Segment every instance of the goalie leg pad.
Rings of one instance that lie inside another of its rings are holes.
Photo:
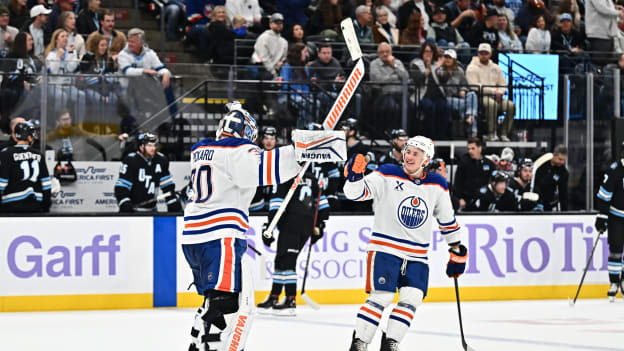
[[[204,302],[196,312],[194,325],[191,330],[191,349],[193,346],[197,350],[209,350],[208,342],[219,340],[217,335],[209,333],[212,325],[221,330],[226,329],[226,324],[224,315],[237,312],[239,304],[238,293],[232,293],[213,290],[205,291],[205,297]]]
[[[223,332],[225,342],[222,345],[221,351],[240,351],[244,350],[247,338],[254,318],[255,308],[253,280],[252,264],[247,256],[244,256],[241,263],[242,269],[241,277],[242,283],[242,290],[240,294],[236,312],[225,317],[228,319],[227,327]]]
[[[371,292],[367,300],[360,309],[357,315],[355,331],[356,332],[355,336],[366,343],[370,344],[379,325],[382,315],[384,309],[391,304],[395,294],[392,292],[375,290]]]
[[[389,316],[386,335],[389,338],[393,339],[400,343],[407,332],[410,326],[417,308],[417,307],[421,305],[424,294],[422,290],[412,287],[403,287],[399,289],[399,301]]]

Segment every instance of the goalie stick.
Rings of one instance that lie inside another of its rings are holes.
[[[537,171],[541,166],[552,159],[553,155],[552,153],[546,153],[538,158],[534,163],[531,181],[530,192],[533,192],[534,190],[535,179]]]
[[[349,17],[341,22],[342,33],[344,38],[352,60],[357,62],[345,83],[338,96],[328,113],[322,125],[325,130],[330,130],[334,129],[365,74],[365,68],[361,56],[361,51],[357,39],[352,20]],[[297,187],[311,162],[307,161],[303,166],[297,175],[290,189],[273,219],[263,234],[266,238],[271,238],[274,229],[285,210]]]

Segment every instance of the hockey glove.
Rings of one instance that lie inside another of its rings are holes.
[[[458,248],[460,251],[456,251],[452,248],[449,249],[450,254],[450,258],[447,266],[446,273],[448,277],[454,277],[454,276],[458,277],[464,273],[467,259],[468,255],[467,248],[463,245],[460,244]]]
[[[608,228],[608,216],[602,213],[597,215],[595,223],[595,227],[597,231],[601,233],[605,232]]]
[[[353,182],[357,181],[363,178],[366,167],[368,162],[363,154],[354,154],[349,160],[344,170],[344,175],[347,180]]]
[[[539,194],[531,192],[526,192],[522,194],[522,200],[525,200],[531,202],[535,202],[535,203],[539,201]]]
[[[311,243],[314,244],[323,237],[324,233],[325,226],[325,222],[324,221],[320,221],[314,229],[313,235],[311,237]]]
[[[134,210],[131,202],[129,201],[125,201],[120,207],[120,212],[130,213],[134,212]]]
[[[269,223],[264,223],[262,229],[261,236],[262,234],[262,240],[265,246],[270,247],[273,241],[274,243],[275,239],[273,236],[273,233],[271,233],[271,235],[268,239],[265,235],[264,237],[264,233],[267,229],[269,225]]]

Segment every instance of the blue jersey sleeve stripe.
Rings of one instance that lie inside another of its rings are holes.
[[[115,182],[115,187],[123,187],[129,189],[127,190],[131,190],[131,187],[125,184],[117,182],[116,184]]]

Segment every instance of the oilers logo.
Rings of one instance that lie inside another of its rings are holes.
[[[410,196],[401,201],[398,207],[397,215],[399,220],[402,225],[410,229],[414,229],[418,228],[423,225],[426,221],[428,217],[428,209],[427,205],[423,199],[419,197],[414,196]]]

